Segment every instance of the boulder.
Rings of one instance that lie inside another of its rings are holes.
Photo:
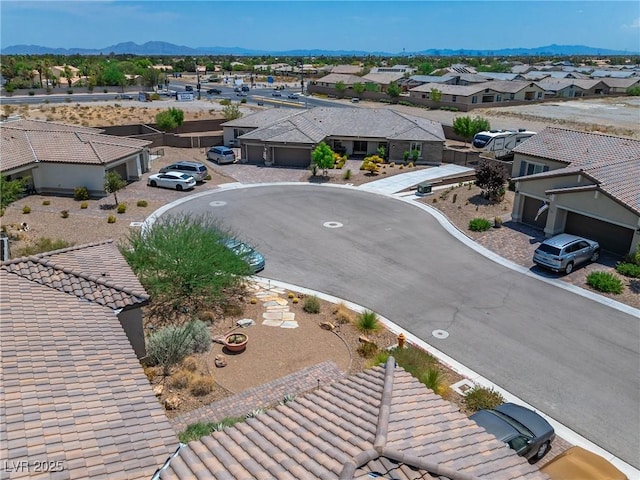
[[[164,401],[164,405],[165,409],[170,410],[175,410],[179,408],[181,404],[181,400],[175,395],[169,395]]]
[[[226,356],[218,354],[220,355],[216,355],[214,361],[216,367],[221,368],[226,366],[227,364]]]
[[[335,325],[329,322],[322,322],[320,325],[320,327],[326,330],[332,331],[335,329]]]
[[[153,386],[153,393],[154,393],[156,397],[160,397],[163,394],[164,390],[164,386],[160,384]]]

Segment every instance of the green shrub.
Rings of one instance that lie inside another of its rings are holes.
[[[490,221],[486,219],[482,218],[473,218],[469,223],[469,229],[473,231],[485,231],[491,228],[492,225]]]
[[[34,91],[30,91],[28,92],[29,96],[34,96],[35,94],[35,92]]]
[[[373,358],[378,352],[379,348],[375,343],[369,342],[364,342],[357,348],[357,352],[361,357],[366,358]]]
[[[25,205],[22,210],[23,214],[27,214],[31,213],[31,208],[29,206]]]
[[[205,180],[209,181],[213,178],[212,177],[209,173],[205,178]]]
[[[49,238],[43,237],[37,239],[34,244],[25,247],[17,251],[16,254],[18,257],[35,255],[40,253],[67,248],[73,245],[73,244],[61,239],[55,240],[55,241]]]
[[[74,93],[73,89],[68,89],[67,92],[67,94],[72,94]]]
[[[209,350],[211,346],[211,336],[208,328],[205,322],[198,320],[192,321],[192,332],[191,349],[191,353],[201,353],[205,352]]]
[[[209,422],[199,422],[197,423],[188,425],[186,429],[178,434],[179,441],[186,444],[192,441],[197,440],[204,436],[210,435],[214,430],[214,424]]]
[[[50,205],[50,200],[43,200],[42,204],[43,206],[47,206]]]
[[[640,247],[638,247],[634,253],[626,255],[624,261],[626,263],[631,263],[636,265],[640,265]]]
[[[436,366],[434,366],[429,368],[419,376],[419,380],[426,386],[430,389],[437,394],[442,396],[446,392],[448,388],[446,381],[445,376],[442,370]]]
[[[119,203],[117,207],[117,212],[118,214],[122,214],[126,212],[126,204],[122,203]]]
[[[620,294],[623,289],[623,283],[621,279],[609,272],[599,271],[588,273],[587,280],[587,284],[596,290],[606,293]]]
[[[232,426],[237,423],[244,421],[245,417],[227,417],[213,425],[213,431],[220,431],[224,430],[224,429]]]
[[[440,372],[436,373],[433,370],[438,368],[438,362],[432,355],[425,351],[412,345],[408,345],[404,348],[400,349],[396,348],[389,350],[383,350],[378,353],[372,362],[373,365],[378,365],[387,361],[389,356],[393,356],[397,364],[435,392],[441,394],[445,388],[443,375]],[[436,386],[439,390],[433,389],[432,386]]]
[[[303,310],[308,313],[316,314],[320,313],[320,302],[317,296],[311,296],[305,298],[303,306]]]
[[[107,222],[111,224],[116,222],[116,216],[112,214],[110,214],[107,219]]]
[[[145,200],[138,200],[137,202],[137,206],[140,207],[146,207],[148,206],[148,202]]]
[[[69,217],[69,213],[68,210],[63,210],[59,213],[61,213],[61,218],[67,218]]]
[[[80,204],[80,208],[83,209],[87,209],[88,207],[88,203],[85,201],[84,201]]]
[[[617,263],[616,268],[617,272],[627,277],[640,278],[640,265],[632,263],[626,263]]]
[[[500,393],[485,387],[477,386],[467,392],[464,398],[464,403],[470,411],[475,412],[484,409],[490,409],[504,403],[504,398]]]
[[[344,172],[343,177],[344,180],[349,180],[351,177],[352,173],[350,169],[348,169]]]
[[[366,310],[358,315],[357,324],[358,329],[364,332],[374,332],[378,331],[381,327],[377,317],[376,313],[368,310]]]
[[[187,388],[192,380],[193,376],[190,372],[183,370],[179,370],[171,376],[169,382],[170,388],[183,389]]]
[[[76,187],[74,190],[74,199],[78,201],[82,201],[89,200],[90,196],[87,187],[82,186],[80,187]]]

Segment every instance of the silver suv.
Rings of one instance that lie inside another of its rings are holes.
[[[205,180],[208,175],[208,171],[206,165],[202,163],[198,162],[190,161],[180,161],[167,166],[160,169],[160,173],[165,173],[169,171],[175,171],[188,174],[194,177],[197,182],[201,182]]]
[[[557,272],[563,271],[567,274],[571,273],[575,266],[589,261],[594,262],[598,260],[600,252],[600,247],[598,242],[594,241],[570,234],[563,233],[543,241],[535,251],[533,257],[533,262],[537,265],[544,267]]]

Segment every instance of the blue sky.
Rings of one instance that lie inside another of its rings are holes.
[[[128,41],[140,44],[150,41],[163,41],[191,47],[238,47],[273,51],[297,49],[358,50],[398,53],[430,49],[474,49],[489,50],[514,47],[532,48],[551,44],[587,46],[640,52],[640,2],[636,1],[371,1],[246,1],[236,0],[214,1],[65,1],[53,0],[37,2],[0,0],[1,26],[0,41],[3,47],[19,44],[29,44],[66,48],[75,47],[100,48]]]

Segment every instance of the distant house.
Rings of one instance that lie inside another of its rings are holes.
[[[573,233],[597,240],[604,249],[620,254],[632,253],[640,244],[640,141],[628,138],[549,127],[515,147],[512,176],[517,185],[512,214],[512,220],[544,229],[545,235],[550,236],[563,232]]]
[[[391,83],[396,83],[404,77],[404,73],[396,72],[381,72],[379,73],[370,73],[362,77],[361,82],[365,84],[372,84],[376,86],[378,92],[385,93]]]
[[[150,67],[156,70],[159,70],[163,72],[172,72],[173,70],[173,66],[169,65],[157,64]]]
[[[489,72],[478,72],[478,76],[484,77],[489,80],[499,80],[503,81],[522,80],[526,79],[522,75],[515,73],[490,72]]]
[[[114,244],[109,242],[76,247],[0,264],[0,302],[2,306],[2,392],[0,457],[18,468],[21,462],[27,462],[30,468],[10,471],[5,463],[2,478],[40,479],[45,478],[85,479],[110,478],[133,480],[148,480],[156,469],[177,448],[178,440],[153,392],[130,343],[128,328],[133,319],[126,313],[139,308],[147,295]],[[33,465],[47,461],[47,472],[37,471]]]
[[[362,73],[362,66],[358,65],[337,65],[332,67],[330,73],[337,74],[358,75]]]
[[[207,478],[212,480],[269,479],[330,479],[351,480],[373,478],[405,480],[544,480],[548,477],[459,411],[457,407],[438,396],[397,365],[392,356],[385,364],[333,383],[235,425],[183,446],[157,473],[157,478],[164,480],[190,480],[194,478]]]
[[[410,75],[415,73],[416,69],[411,67],[408,65],[396,65],[392,66],[385,66],[375,67],[371,68],[370,73],[399,73],[403,75]]]
[[[601,79],[603,84],[607,86],[610,94],[622,93],[626,93],[629,88],[636,87],[640,87],[640,77],[620,78],[606,77]]]
[[[144,172],[149,171],[149,141],[103,134],[100,129],[67,125],[50,122],[23,119],[0,123],[0,147],[2,154],[1,173],[9,178],[29,178],[30,189],[42,194],[56,194],[71,195],[76,187],[83,186],[87,188],[92,196],[104,196],[104,175],[110,171],[116,171],[124,180],[131,181],[138,180]]]
[[[609,87],[603,81],[595,79],[550,79],[548,78],[535,83],[541,88],[544,89],[545,97],[551,98],[555,97],[562,98],[570,98],[591,96],[598,95],[605,95],[609,93]]]
[[[50,70],[52,75],[57,81],[58,85],[66,85],[70,82],[72,86],[82,80],[79,69],[73,66],[69,65],[64,65],[62,66],[52,66]],[[70,74],[70,77],[66,77],[67,69]]]
[[[441,164],[445,138],[441,124],[422,118],[386,109],[338,108],[317,107],[306,111],[290,111],[282,109],[270,109],[223,123],[225,144],[239,144],[242,151],[241,158],[251,163],[285,166],[306,167],[311,164],[311,152],[322,140],[336,151],[346,152],[350,157],[357,156],[362,157],[376,153],[383,146],[390,161],[403,161],[405,151],[418,150],[420,154],[417,164]]]

